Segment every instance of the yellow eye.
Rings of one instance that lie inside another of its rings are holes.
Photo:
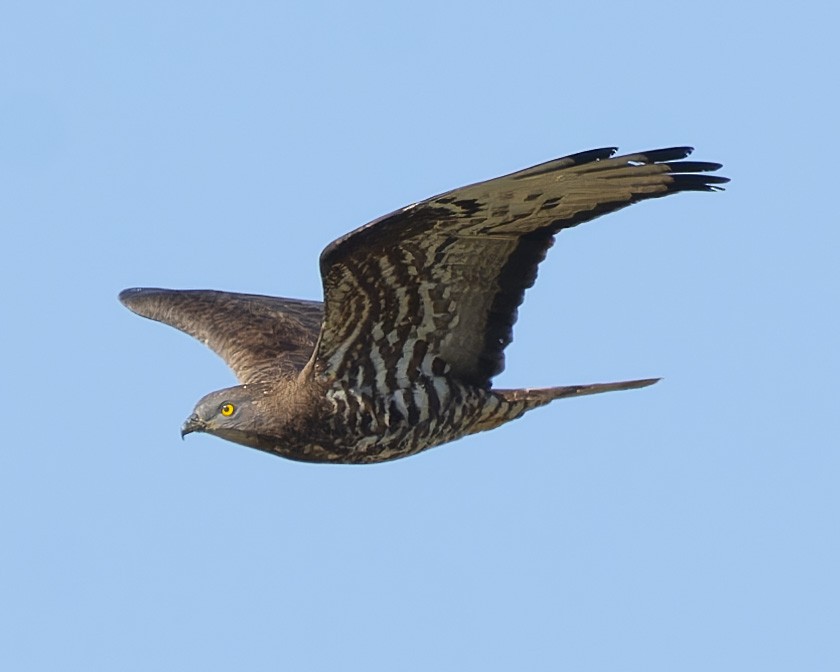
[[[226,403],[221,406],[219,411],[222,415],[226,417],[230,417],[234,412],[235,408],[231,403]]]

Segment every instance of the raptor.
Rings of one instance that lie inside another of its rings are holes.
[[[128,289],[120,293],[122,303],[139,315],[171,325],[206,344],[226,361],[241,384],[202,397],[181,430],[183,434],[203,432],[294,460],[331,463],[375,463],[408,456],[476,432],[492,429],[556,399],[643,387],[657,382],[652,379],[532,389],[494,389],[490,382],[504,367],[504,350],[510,342],[519,307],[557,233],[636,202],[684,191],[715,191],[729,179],[713,174],[721,164],[686,160],[692,148],[676,147],[619,156],[612,147],[577,153],[498,178],[463,187],[408,206],[361,227],[331,243],[320,255],[324,302],[204,290]]]

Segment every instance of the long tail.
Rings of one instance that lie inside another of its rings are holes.
[[[561,398],[582,396],[606,392],[642,388],[658,382],[659,378],[645,379],[610,383],[567,386],[562,387],[500,390],[494,389],[490,391],[497,401],[486,404],[470,426],[466,433],[471,433],[489,430],[520,417],[528,411],[539,407]]]
[[[660,378],[650,378],[637,380],[598,384],[579,385],[545,388],[532,388],[505,390],[492,390],[511,403],[526,402],[526,410],[538,407],[560,398],[573,397],[616,391],[642,388],[652,385],[660,380]]]

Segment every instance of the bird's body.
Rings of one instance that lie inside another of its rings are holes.
[[[367,389],[341,385],[320,385],[298,380],[284,380],[279,386],[269,386],[261,390],[260,412],[271,418],[285,420],[270,434],[222,434],[225,438],[295,460],[314,462],[361,463],[381,462],[411,455],[430,447],[457,439],[464,435],[493,427],[524,413],[526,401],[508,402],[494,392],[465,386],[441,376],[416,381],[411,386],[377,396]]]
[[[182,432],[201,431],[292,459],[312,462],[371,463],[404,457],[469,434],[494,428],[556,398],[643,387],[656,379],[539,389],[493,390],[490,379],[503,369],[503,350],[510,341],[517,310],[557,232],[642,199],[686,190],[709,191],[727,179],[698,173],[719,169],[719,164],[681,161],[691,149],[672,148],[609,159],[613,150],[595,150],[574,155],[423,201],[368,224],[329,245],[320,256],[326,303],[202,290],[131,289],[120,294],[121,300],[136,313],[176,326],[207,344],[227,361],[243,385],[209,394],[199,402]]]

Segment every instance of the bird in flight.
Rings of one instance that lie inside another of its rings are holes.
[[[225,360],[241,384],[203,396],[181,429],[182,433],[203,432],[294,460],[327,463],[375,463],[405,457],[476,432],[493,429],[555,399],[644,387],[658,380],[650,379],[544,388],[494,389],[490,381],[504,369],[504,349],[511,341],[517,310],[558,232],[639,201],[685,191],[716,191],[728,178],[711,175],[721,164],[686,160],[693,148],[677,147],[617,156],[613,147],[581,152],[429,198],[368,223],[331,243],[320,255],[324,302],[204,290],[128,289],[120,293],[120,301],[135,313],[170,325],[200,340]]]

